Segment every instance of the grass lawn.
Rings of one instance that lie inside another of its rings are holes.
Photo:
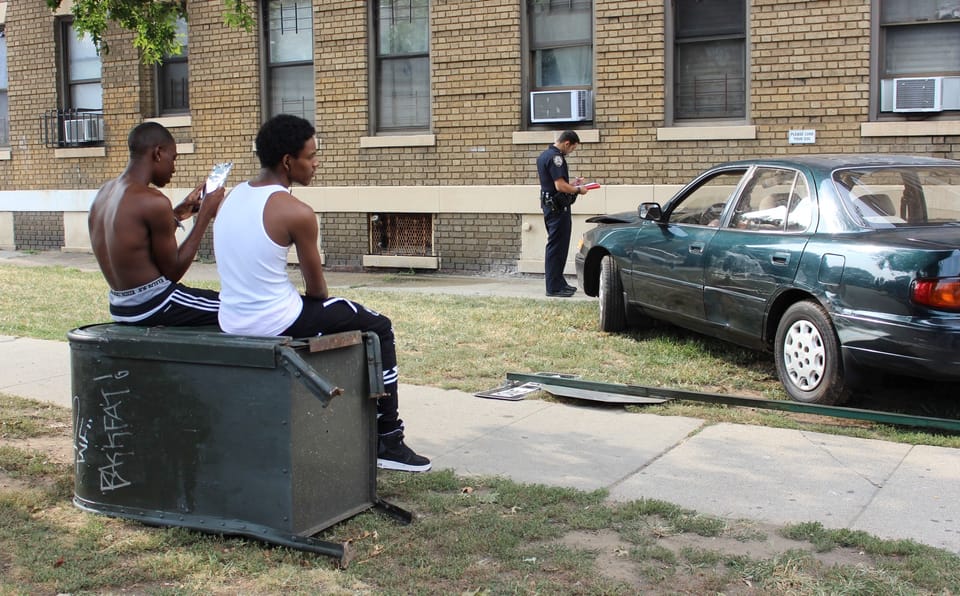
[[[779,527],[707,516],[656,500],[611,503],[603,492],[518,484],[502,478],[458,477],[447,470],[419,475],[383,472],[378,475],[378,495],[418,515],[413,525],[404,526],[370,510],[324,531],[320,539],[350,543],[357,555],[347,569],[338,569],[329,558],[241,539],[202,534],[178,528],[158,528],[82,512],[70,504],[73,488],[70,411],[0,394],[0,595],[44,593],[231,594],[243,593],[406,594],[706,594],[960,594],[960,556],[907,541],[881,540],[860,532],[828,530],[816,523]],[[389,315],[395,323],[403,382],[475,391],[500,385],[506,372],[554,371],[581,375],[591,380],[676,387],[783,398],[770,357],[668,328],[638,334],[608,335],[596,331],[595,303],[437,296],[349,289],[341,293]],[[60,268],[0,267],[0,334],[63,340],[67,329],[106,320],[105,286],[99,275]],[[959,437],[740,408],[671,403],[643,411],[754,424],[797,427],[913,443],[960,447]]]

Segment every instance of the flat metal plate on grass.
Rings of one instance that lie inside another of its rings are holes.
[[[561,397],[616,404],[657,404],[667,402],[672,397],[662,395],[654,388],[608,383],[602,383],[582,380],[579,375],[551,372],[538,372],[533,374],[513,373],[507,373],[508,382],[520,383],[522,382],[538,384],[541,389],[556,396]]]
[[[503,385],[496,388],[474,394],[474,396],[492,399],[497,399],[509,401],[519,401],[524,399],[527,394],[540,390],[540,385],[537,383],[525,383],[517,381],[508,381]]]
[[[669,399],[665,397],[642,395],[630,395],[629,391],[617,392],[623,386],[582,381],[578,375],[552,372],[538,372],[533,374],[523,375],[524,379],[508,379],[503,386],[474,394],[478,397],[511,401],[523,400],[527,394],[538,390],[542,390],[559,397],[615,404],[656,404],[663,403]]]
[[[545,382],[540,384],[541,389],[555,396],[567,398],[586,400],[606,403],[623,404],[657,404],[666,402],[669,399],[654,397],[643,397],[600,391],[554,385]]]

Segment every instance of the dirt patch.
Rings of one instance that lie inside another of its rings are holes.
[[[610,530],[578,531],[567,534],[557,542],[570,548],[586,550],[596,553],[596,567],[603,576],[615,581],[619,581],[638,589],[646,587],[645,583],[639,575],[637,565],[629,556],[631,545],[622,540],[617,532]]]
[[[719,590],[726,594],[755,594],[757,589],[747,581],[730,577],[722,561],[742,556],[757,561],[769,560],[791,551],[805,551],[827,568],[835,566],[874,566],[869,555],[852,549],[836,548],[826,552],[817,552],[810,543],[782,537],[779,526],[749,522],[732,522],[726,536],[710,537],[687,533],[656,537],[655,546],[672,552],[678,561],[685,561],[684,552],[715,553],[720,560],[714,567],[680,564],[688,570],[671,576],[669,592],[679,594],[694,594]],[[595,567],[602,576],[614,581],[621,582],[642,593],[657,593],[665,587],[656,583],[649,572],[650,560],[642,562],[631,556],[631,552],[636,546],[626,541],[614,530],[572,531],[554,543],[568,547],[593,552],[596,557]]]
[[[800,550],[809,552],[811,556],[827,566],[840,565],[867,565],[872,564],[870,557],[864,553],[851,549],[835,548],[827,552],[817,552],[809,542],[790,539],[781,535],[779,526],[750,522],[751,538],[743,538],[731,536],[707,537],[686,533],[661,538],[659,544],[678,554],[682,549],[695,549],[716,552],[731,556],[743,556],[757,560],[769,559],[786,552]]]
[[[74,447],[69,436],[49,436],[45,437],[36,437],[24,439],[8,439],[0,438],[0,446],[8,446],[27,451],[33,451],[45,454],[49,460],[54,463],[64,463],[68,464],[73,462],[74,454]]]
[[[33,484],[29,482],[16,478],[10,476],[0,470],[0,492],[13,492],[26,490],[32,488]]]

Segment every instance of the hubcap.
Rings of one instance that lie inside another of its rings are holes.
[[[791,325],[784,338],[783,355],[783,362],[788,376],[795,385],[805,391],[813,391],[819,385],[823,378],[826,366],[826,357],[824,344],[820,332],[810,321],[800,320]]]

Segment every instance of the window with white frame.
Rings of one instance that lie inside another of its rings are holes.
[[[266,13],[267,61],[267,118],[283,113],[299,116],[311,122],[315,122],[313,36],[312,4],[310,0],[271,0],[264,4]]]
[[[7,48],[7,42],[5,36],[5,30],[2,24],[0,24],[0,147],[9,147],[9,114],[8,89]]]
[[[880,112],[937,112],[947,110],[960,110],[960,0],[876,0],[879,11],[879,38],[874,45],[876,53],[881,95]]]
[[[373,4],[373,24],[375,33],[373,53],[374,87],[372,94],[374,109],[373,119],[375,132],[413,131],[426,131],[430,129],[430,113],[429,0],[376,0]]]
[[[746,114],[746,0],[673,0],[673,29],[673,120],[721,119],[744,118]]]
[[[177,23],[176,36],[181,46],[180,54],[169,54],[164,56],[161,64],[156,67],[157,112],[161,117],[189,113],[189,96],[188,57],[189,51],[187,29],[187,21],[181,18]]]
[[[61,33],[62,63],[61,80],[62,85],[61,106],[63,110],[84,111],[101,111],[103,106],[103,99],[101,77],[101,60],[97,49],[91,37],[85,33],[79,39],[71,20],[62,20],[60,29]]]
[[[582,89],[591,89],[593,81],[593,4],[592,0],[527,0],[531,80],[530,85],[532,91],[563,88]]]

